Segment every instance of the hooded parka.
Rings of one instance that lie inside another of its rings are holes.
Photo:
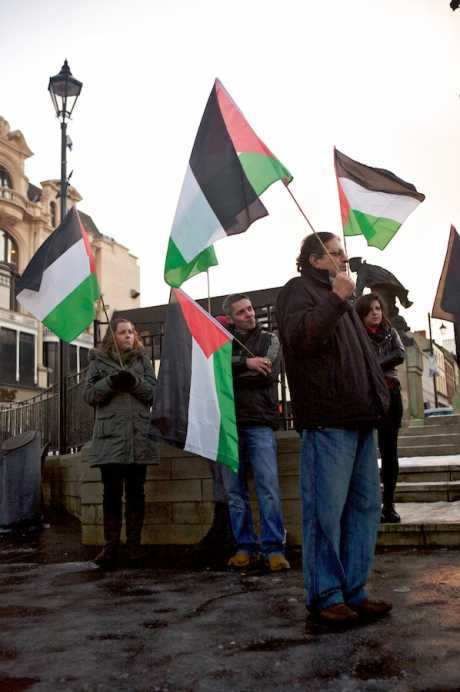
[[[146,436],[150,421],[150,409],[153,399],[156,380],[152,365],[141,349],[132,352],[125,367],[136,379],[136,385],[128,392],[117,391],[112,385],[111,376],[121,371],[121,365],[97,348],[89,353],[89,365],[84,393],[84,401],[95,408],[96,414],[93,435],[89,453],[89,462],[91,466],[101,466],[107,464],[153,464],[159,462],[158,445]]]

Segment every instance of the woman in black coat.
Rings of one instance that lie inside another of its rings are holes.
[[[378,442],[381,458],[381,478],[383,486],[383,501],[381,522],[400,522],[400,517],[394,506],[394,496],[399,470],[397,446],[403,411],[400,384],[395,368],[404,361],[405,349],[397,332],[391,325],[385,314],[384,304],[380,296],[375,291],[362,296],[357,300],[355,308],[367,331],[380,363],[390,395],[390,407],[388,413],[378,428]]]
[[[95,423],[89,455],[89,465],[100,467],[104,491],[103,496],[103,510],[105,547],[95,560],[102,567],[114,567],[117,562],[122,521],[122,500],[124,487],[127,549],[128,561],[137,563],[141,556],[141,535],[144,518],[144,485],[147,464],[158,463],[158,445],[146,437],[150,421],[150,412],[156,381],[151,362],[145,355],[133,323],[119,317],[113,324],[113,332],[108,328],[100,347],[90,352],[90,360],[84,394],[84,401],[95,408]]]

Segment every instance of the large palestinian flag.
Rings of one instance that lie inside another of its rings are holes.
[[[460,237],[455,228],[451,226],[446,255],[432,311],[432,317],[452,322],[460,324]]]
[[[162,349],[159,374],[151,420],[150,436],[158,440],[163,440],[176,447],[222,463],[236,472],[238,465],[238,440],[234,401],[232,373],[232,335],[180,289],[173,289],[168,309],[166,334]]]
[[[179,287],[185,280],[217,263],[212,245],[216,241],[227,236],[244,232],[256,220],[269,214],[258,197],[274,182],[281,179],[288,183],[293,179],[288,171],[258,137],[219,80],[216,80],[208,100],[197,134],[183,184],[170,237],[165,264],[165,281],[172,286]]]
[[[399,178],[388,170],[370,167],[354,160],[334,149],[335,168],[337,179],[344,236],[364,235],[368,244],[382,250],[386,247],[407,217],[426,198],[412,185]]]
[[[80,335],[95,318],[94,302],[98,299],[100,293],[95,271],[95,261],[86,232],[82,224],[76,208],[72,207],[58,227],[40,247],[29,263],[20,279],[16,283],[16,300],[61,339],[70,342]]]

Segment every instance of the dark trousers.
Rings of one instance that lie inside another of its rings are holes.
[[[378,442],[381,458],[381,479],[383,486],[383,504],[393,504],[396,485],[399,472],[399,466],[397,446],[399,430],[400,430],[403,411],[400,387],[389,389],[390,399],[390,406],[389,411],[383,422],[378,426]]]
[[[144,486],[146,475],[146,466],[139,464],[108,464],[100,467],[103,486],[103,506],[105,533],[106,542],[119,540],[122,518],[122,509],[123,487],[125,491],[125,501],[126,531],[128,543],[139,543],[143,524],[145,503]]]

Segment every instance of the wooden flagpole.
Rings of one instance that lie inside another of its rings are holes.
[[[292,192],[287,182],[283,180],[284,185],[289,194],[303,217],[307,223],[309,227],[316,237],[323,249],[325,253],[331,261],[337,272],[341,272],[336,262],[321,239],[313,226],[303,210],[299,203]]]
[[[117,353],[119,359],[120,365],[121,368],[124,369],[120,350],[118,344],[116,340],[114,331],[113,330],[112,325],[109,319],[105,303],[103,297],[101,293],[100,297],[108,325],[108,329],[109,328],[112,335],[112,337]]]

